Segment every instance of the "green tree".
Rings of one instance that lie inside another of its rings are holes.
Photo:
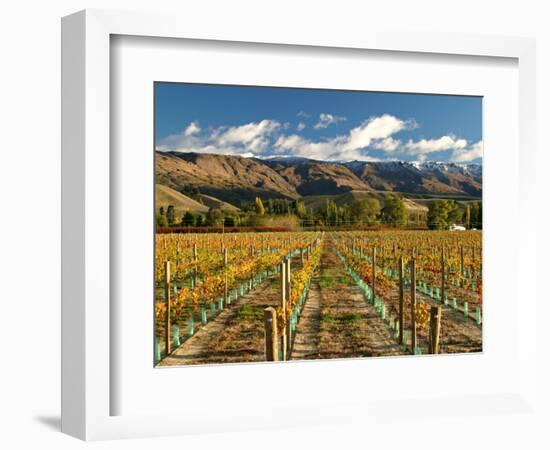
[[[184,226],[195,226],[196,222],[196,220],[195,216],[192,212],[188,211],[182,216],[181,225]]]
[[[447,229],[455,224],[461,223],[463,214],[463,212],[456,201],[448,200],[436,200],[430,204],[428,215],[428,224],[429,228],[442,230],[443,229]]]
[[[224,226],[227,227],[233,227],[237,226],[235,217],[231,216],[226,216],[224,220]]]
[[[325,223],[329,226],[337,226],[339,223],[339,217],[338,208],[336,204],[333,200],[326,200],[325,215]]]
[[[464,214],[462,209],[460,207],[456,201],[448,201],[448,213],[447,218],[449,226],[462,223],[463,214]]]
[[[382,221],[387,224],[392,225],[396,227],[401,227],[405,226],[408,222],[408,215],[407,210],[403,201],[401,197],[392,195],[386,197],[384,203],[384,207],[381,213]]]
[[[284,199],[284,205],[285,205],[284,209],[284,213],[286,214],[290,214],[292,212],[291,209],[291,204],[288,199]]]
[[[448,228],[447,215],[448,211],[446,201],[442,200],[438,200],[433,202],[429,204],[428,219],[428,227],[431,229],[442,230]]]
[[[260,197],[256,197],[255,202],[255,208],[256,214],[260,215],[264,215],[265,214],[265,210],[264,206]]]
[[[307,210],[307,215],[305,219],[305,225],[308,226],[314,226],[316,222],[315,214],[312,207]]]
[[[370,225],[375,225],[378,221],[378,217],[380,213],[380,203],[377,199],[373,198],[363,198],[354,200],[350,205],[351,215],[353,221]]]
[[[201,214],[197,215],[195,225],[196,226],[204,226],[205,224],[205,219],[203,215]]]
[[[239,208],[244,212],[250,212],[254,211],[254,204],[250,201],[245,199],[241,199],[239,202]]]
[[[301,219],[305,218],[307,215],[306,207],[305,206],[303,202],[304,201],[296,200],[295,203],[295,211],[297,216]]]
[[[160,214],[160,211],[156,216],[156,222],[158,227],[167,227],[168,225],[166,217],[164,214]]]
[[[169,205],[167,209],[166,215],[167,221],[169,226],[173,226],[175,223],[175,209],[173,205]]]
[[[206,219],[206,224],[209,226],[217,227],[222,226],[224,220],[224,216],[223,212],[219,209],[210,208],[207,214]]]
[[[344,205],[338,208],[339,222],[342,224],[350,224],[352,220],[350,205],[346,204],[344,204]]]
[[[482,229],[482,202],[473,202],[470,209],[470,213],[471,227],[473,228]]]

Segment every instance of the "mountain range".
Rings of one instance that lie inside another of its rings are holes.
[[[156,152],[156,183],[209,206],[218,201],[226,208],[234,207],[244,200],[253,200],[257,195],[263,199],[274,198],[285,198],[293,200],[314,196],[336,196],[351,192],[361,192],[376,195],[394,192],[412,196],[482,198],[482,166],[478,164],[465,164],[430,162],[421,163],[396,161],[378,162],[350,161],[332,162],[296,157],[249,158],[238,156],[200,153]]]

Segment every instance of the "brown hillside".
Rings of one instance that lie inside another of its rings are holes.
[[[282,176],[287,181],[296,188],[297,192],[304,196],[315,195],[334,195],[346,192],[352,190],[372,191],[371,187],[366,182],[359,179],[352,171],[342,164],[308,160],[297,163],[281,161],[271,161],[266,162],[271,168]]]
[[[236,156],[170,152],[166,153],[156,152],[156,166],[157,182],[166,185],[183,192],[194,191],[211,196],[234,205],[239,205],[241,200],[252,200],[257,196],[264,198],[278,198],[283,197],[295,199],[300,197],[295,188],[277,173],[264,164],[253,159]]]
[[[166,210],[169,205],[173,205],[178,219],[187,211],[199,212],[204,213],[208,212],[208,207],[182,194],[167,186],[156,184],[156,206],[157,212],[160,207],[162,207]]]
[[[220,209],[230,212],[239,212],[240,209],[231,204],[228,203],[211,196],[204,194],[196,194],[196,198],[200,200],[205,206],[209,208]]]
[[[375,163],[369,162],[354,162],[346,164],[354,173],[360,179],[367,183],[373,188],[379,191],[393,191],[420,194],[456,194],[480,196],[482,190],[481,177],[476,174],[455,166],[451,167],[451,170],[444,170],[444,167],[437,164],[421,166],[420,169],[411,164],[396,161]]]

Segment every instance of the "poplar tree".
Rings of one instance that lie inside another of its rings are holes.
[[[264,215],[265,214],[265,210],[264,206],[260,197],[256,197],[255,202],[255,206],[256,214],[260,215]]]

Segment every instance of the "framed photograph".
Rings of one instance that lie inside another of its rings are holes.
[[[190,19],[146,14],[85,11],[63,18],[63,204],[62,431],[85,440],[270,428],[393,418],[396,401],[413,411],[437,404],[442,416],[527,411],[535,398],[535,355],[522,343],[535,341],[536,331],[529,316],[537,298],[529,278],[535,268],[517,263],[534,254],[534,211],[529,174],[534,164],[534,42],[528,39],[383,32],[329,36],[314,27],[306,33],[229,27],[210,33]]]
[[[155,257],[155,363],[160,367],[199,364],[308,360],[473,352],[482,352],[482,96],[389,93],[340,90],[156,82],[155,88],[155,210],[156,232]]]

